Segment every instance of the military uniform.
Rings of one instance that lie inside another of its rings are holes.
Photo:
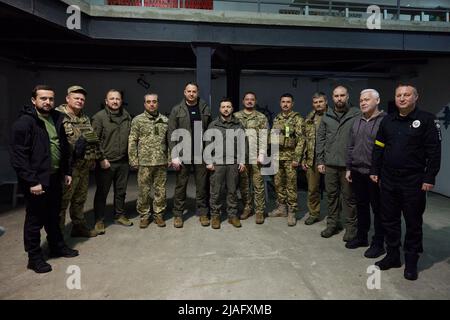
[[[307,165],[308,167],[306,174],[308,186],[307,203],[309,214],[309,216],[305,223],[310,224],[318,220],[320,215],[320,183],[321,175],[318,170],[315,157],[316,137],[322,117],[322,116],[314,110],[306,116],[304,123],[304,134],[306,138],[304,154],[302,161],[302,165]]]
[[[107,198],[111,185],[114,184],[114,202],[115,220],[129,222],[124,225],[133,225],[125,216],[125,199],[129,173],[128,156],[128,138],[130,131],[131,121],[131,117],[125,109],[121,108],[115,112],[106,107],[97,113],[92,117],[92,126],[100,140],[100,147],[101,155],[99,160],[107,159],[111,165],[108,169],[104,169],[98,164],[95,169],[95,178],[97,186],[94,198],[94,211],[96,222],[96,230],[104,234],[104,218]]]
[[[158,219],[162,219],[166,208],[166,187],[167,175],[168,153],[167,145],[168,129],[168,118],[159,112],[153,115],[146,111],[132,119],[131,129],[128,146],[128,153],[130,166],[134,167],[138,167],[138,184],[139,190],[136,208],[141,217],[141,221],[149,220],[151,211],[150,204],[150,190],[152,186],[154,190],[153,212]]]
[[[70,202],[70,207],[69,211],[73,226],[72,235],[74,235],[74,230],[82,230],[84,234],[88,230],[83,208],[87,197],[89,178],[89,171],[95,160],[100,159],[99,140],[92,127],[88,116],[82,112],[77,116],[69,112],[65,103],[55,109],[64,114],[63,124],[71,152],[73,156],[73,162],[72,185],[64,187],[60,215],[60,222],[61,230],[64,230],[66,210]]]
[[[223,136],[221,141],[215,140],[209,143],[208,147],[214,144],[214,152],[219,148],[224,148],[221,159],[204,160],[208,163],[212,162],[215,169],[211,175],[210,182],[210,201],[211,215],[213,222],[213,229],[215,219],[219,219],[218,221],[220,226],[220,217],[223,205],[221,199],[226,187],[226,200],[227,206],[226,210],[230,223],[234,218],[236,221],[238,211],[237,190],[239,179],[238,164],[239,155],[244,162],[246,154],[239,154],[239,152],[245,152],[245,134],[244,129],[239,120],[232,116],[229,121],[225,121],[220,117],[215,120],[209,125],[208,130],[213,129],[219,130]],[[227,130],[237,130],[237,140],[244,143],[243,148],[238,148],[238,143],[234,142],[234,149],[232,155],[228,154],[226,149],[227,143]],[[240,224],[235,225],[240,227]]]
[[[257,223],[263,223],[264,219],[265,201],[264,181],[261,172],[260,164],[253,164],[246,161],[246,170],[240,174],[239,186],[244,206],[244,211],[240,219],[246,219],[251,213],[251,207],[250,180],[251,178],[254,190],[254,208],[257,215]],[[252,162],[256,162],[256,158],[260,153],[266,155],[267,147],[267,134],[259,134],[261,129],[269,129],[268,121],[265,115],[255,110],[250,114],[245,113],[243,110],[238,112],[234,113],[235,117],[240,120],[243,126],[246,130],[251,129],[255,129],[255,132],[247,131],[246,133],[249,145],[249,159]],[[256,146],[257,153],[252,147]]]
[[[273,129],[280,131],[271,135],[271,142],[279,144],[279,154],[274,156],[278,163],[279,167],[277,173],[275,174],[274,181],[278,207],[275,212],[285,212],[287,208],[288,218],[288,224],[291,226],[295,225],[295,215],[298,209],[297,198],[297,168],[292,166],[293,161],[300,163],[302,158],[305,141],[303,129],[303,119],[299,113],[292,111],[286,115],[281,113],[276,116],[274,120]],[[276,214],[271,216],[277,216]]]
[[[436,176],[439,172],[441,156],[441,146],[440,125],[433,114],[420,110],[417,107],[404,118],[397,112],[387,115],[381,122],[376,138],[373,154],[372,166],[370,174],[378,176],[380,181],[381,209],[381,221],[386,233],[385,238],[388,253],[384,259],[376,263],[382,270],[401,266],[399,248],[401,244],[401,213],[404,217],[406,226],[406,233],[404,242],[405,262],[406,266],[405,273],[406,278],[412,280],[417,277],[417,262],[419,258],[419,253],[423,253],[422,232],[423,214],[425,210],[426,198],[426,192],[422,190],[422,183],[434,185]]]

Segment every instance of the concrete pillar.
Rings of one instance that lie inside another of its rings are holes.
[[[240,77],[241,71],[240,66],[236,63],[235,59],[231,59],[227,66],[226,70],[227,84],[227,97],[231,98],[233,105],[235,111],[239,110],[240,106]]]
[[[211,57],[215,50],[210,45],[206,44],[193,44],[192,47],[194,52],[196,56],[196,81],[200,89],[199,96],[211,106]]]

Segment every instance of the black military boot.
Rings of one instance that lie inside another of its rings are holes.
[[[51,265],[46,262],[41,256],[36,256],[38,257],[30,257],[28,263],[27,268],[32,270],[36,272],[37,273],[46,273],[52,271],[52,269]]]
[[[418,279],[418,272],[417,267],[419,256],[418,254],[412,253],[405,253],[405,264],[404,277],[405,279],[413,281]]]
[[[375,262],[375,265],[379,267],[381,271],[382,270],[387,270],[393,268],[397,268],[401,267],[400,253],[399,248],[395,248],[389,247],[387,249],[387,253],[386,255],[382,260]]]

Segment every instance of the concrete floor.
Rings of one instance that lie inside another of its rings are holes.
[[[253,217],[243,222],[243,228],[236,229],[224,221],[220,230],[201,227],[196,217],[189,213],[183,229],[174,229],[172,216],[168,214],[168,224],[166,228],[159,228],[153,223],[146,229],[138,229],[139,217],[132,215],[135,225],[129,228],[112,224],[107,226],[106,234],[89,240],[67,239],[68,243],[80,251],[80,256],[70,259],[65,258],[49,259],[54,271],[47,274],[38,274],[26,269],[27,256],[23,250],[22,231],[24,216],[23,204],[14,210],[3,209],[0,215],[0,225],[6,229],[6,233],[0,237],[0,299],[450,299],[450,199],[430,193],[423,226],[425,251],[419,263],[420,272],[418,281],[413,282],[403,279],[403,268],[381,272],[381,289],[368,289],[367,284],[368,277],[367,268],[377,260],[363,258],[364,248],[353,250],[346,249],[342,240],[343,233],[328,239],[320,238],[320,232],[325,226],[325,220],[308,227],[303,222],[306,209],[304,192],[300,192],[300,220],[296,227],[288,227],[284,218],[268,218],[263,225],[256,225]],[[70,274],[65,273],[70,265],[79,266],[81,271],[81,290],[69,290],[65,285]],[[134,212],[137,189],[135,175],[130,177],[127,205],[130,213]],[[91,187],[85,209],[91,222],[93,197],[95,188]],[[169,210],[172,203],[174,177],[170,175],[168,184]],[[193,208],[194,189],[190,180],[189,192],[190,208]],[[273,207],[272,200],[267,209]]]

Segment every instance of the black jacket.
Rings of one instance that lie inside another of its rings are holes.
[[[11,130],[10,151],[10,155],[11,163],[17,174],[19,182],[22,187],[27,188],[40,184],[44,187],[48,187],[50,182],[51,166],[51,158],[49,137],[44,122],[40,120],[34,107],[25,106],[21,112],[18,119],[14,123]],[[56,110],[52,110],[50,114],[54,122],[59,139],[61,152],[60,173],[66,175],[71,175],[70,154],[66,137],[62,122],[64,115]]]
[[[383,172],[387,174],[394,172],[395,175],[402,175],[423,174],[423,183],[435,184],[435,178],[438,173],[440,168],[441,152],[441,143],[440,126],[433,114],[421,110],[416,107],[412,112],[405,117],[400,117],[398,111],[388,115],[382,120],[377,134],[373,151],[372,162],[372,166],[370,174],[383,176]]]

